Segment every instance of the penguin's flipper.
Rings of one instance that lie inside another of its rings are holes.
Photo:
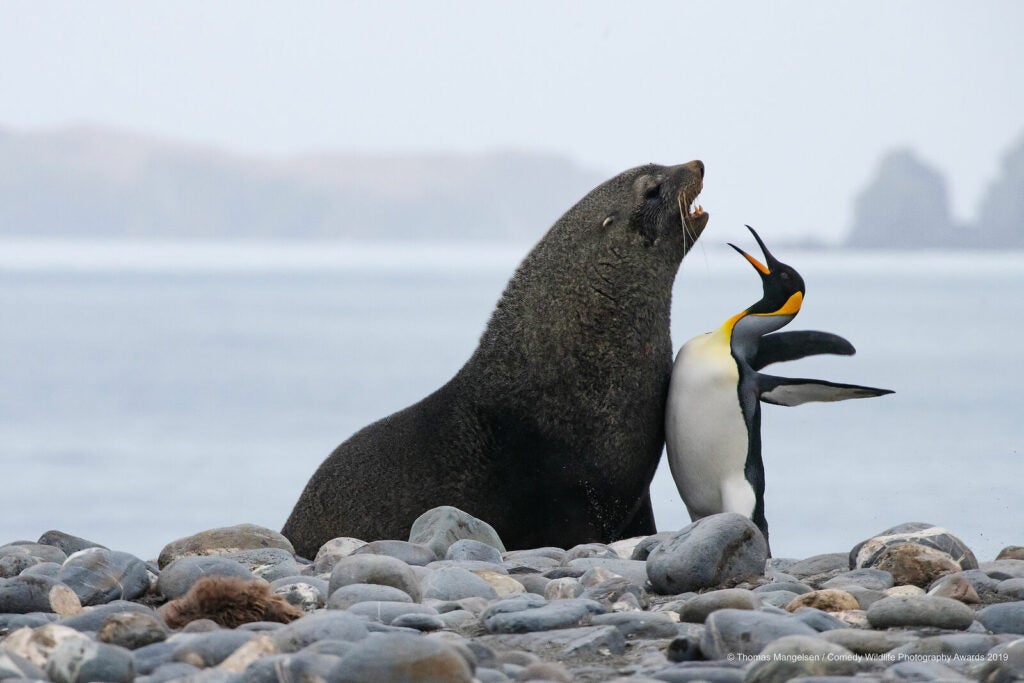
[[[770,364],[795,360],[809,356],[822,354],[851,355],[855,354],[855,349],[851,343],[841,336],[826,332],[807,330],[770,333],[761,337],[756,354],[749,364],[757,371]]]
[[[852,399],[874,397],[895,393],[891,390],[855,385],[829,382],[822,380],[795,378],[786,378],[762,374],[758,374],[757,378],[760,400],[767,403],[784,406],[795,406],[810,402],[831,402]]]

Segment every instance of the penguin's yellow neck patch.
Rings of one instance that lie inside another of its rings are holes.
[[[776,313],[780,315],[795,315],[801,310],[803,296],[802,292],[795,292]]]

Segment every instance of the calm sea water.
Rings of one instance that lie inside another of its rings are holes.
[[[120,245],[0,242],[0,542],[30,539],[53,527],[146,557],[154,557],[165,542],[202,529],[248,521],[279,529],[308,477],[331,450],[358,427],[418,400],[448,379],[469,356],[510,273],[529,247],[375,245]],[[823,329],[846,335],[860,350],[853,358],[826,357],[773,367],[770,372],[889,387],[898,393],[885,398],[786,408],[765,405],[763,434],[767,479],[767,511],[776,555],[797,557],[849,549],[855,542],[896,523],[921,520],[948,527],[987,560],[1006,544],[1024,544],[1024,479],[1021,338],[1024,327],[1024,254],[822,252],[778,249],[776,254],[802,272],[808,287],[804,309],[789,329]],[[759,279],[734,252],[700,247],[686,259],[674,292],[673,339],[677,346],[760,298]],[[664,465],[652,489],[660,529],[677,529],[689,520]]]

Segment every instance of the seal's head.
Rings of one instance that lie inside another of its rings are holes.
[[[665,166],[650,164],[625,171],[593,191],[574,207],[572,225],[603,233],[608,239],[650,247],[656,245],[679,260],[699,237],[707,224],[709,216],[696,201],[703,187],[704,163],[696,160],[681,165]]]

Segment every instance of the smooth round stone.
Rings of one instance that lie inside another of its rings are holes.
[[[848,586],[854,585],[873,590],[883,591],[894,586],[893,576],[889,572],[872,568],[863,568],[844,572],[822,583],[822,588],[831,589],[844,589]]]
[[[84,637],[63,640],[51,652],[47,666],[47,674],[54,683],[82,683],[92,681],[103,681],[113,683],[128,683],[135,678],[134,664],[131,653],[127,649],[93,641]]]
[[[54,613],[47,613],[35,612],[37,613],[17,614],[0,614],[0,633],[8,633],[21,628],[27,627],[31,629],[54,622],[60,617]]]
[[[83,606],[99,605],[115,600],[133,600],[142,596],[148,591],[150,583],[149,574],[146,564],[140,559],[128,553],[100,548],[89,548],[77,552],[69,557],[64,563],[56,578],[76,592]]]
[[[966,544],[946,529],[926,523],[910,522],[890,528],[854,546],[850,553],[849,564],[851,568],[877,567],[879,559],[886,549],[906,543],[911,543],[931,548],[945,555],[959,565],[958,569],[969,570],[978,568],[978,563],[973,553]],[[896,584],[905,583],[897,577]]]
[[[201,668],[205,668],[218,665],[230,656],[241,647],[257,637],[255,633],[246,630],[234,629],[218,629],[214,631],[199,634],[175,635],[171,641],[175,646],[173,657],[174,661],[185,662]]]
[[[392,586],[405,592],[416,602],[421,601],[421,593],[416,576],[409,565],[395,558],[383,555],[353,554],[339,559],[332,571],[329,584],[329,592],[332,596],[339,587],[359,583],[366,583]]]
[[[294,556],[294,546],[280,533],[267,528],[252,524],[241,524],[233,526],[211,529],[173,541],[163,548],[158,559],[159,568],[163,569],[179,558],[195,556],[217,555],[264,548],[281,548]]]
[[[532,573],[526,574],[515,574],[515,580],[522,584],[526,592],[544,596],[547,584],[552,580],[540,574]]]
[[[771,642],[784,636],[793,635],[815,636],[817,631],[790,615],[771,614],[757,611],[730,609],[723,609],[710,613],[705,622],[705,628],[701,643],[701,650],[707,659],[724,659],[730,653],[735,654],[756,655]]]
[[[438,560],[429,564],[424,567],[414,567],[414,571],[426,570],[431,571],[442,568],[449,567],[458,567],[472,572],[483,571],[490,571],[505,574],[509,573],[504,564],[497,564],[490,562],[474,560]],[[421,579],[427,574],[425,573],[419,575]]]
[[[425,545],[398,540],[378,540],[366,544],[355,550],[353,554],[365,554],[384,555],[396,558],[410,565],[423,566],[440,559],[433,549]]]
[[[1024,560],[1024,546],[1007,546],[998,553],[996,557],[996,561],[1008,559]]]
[[[983,563],[978,567],[990,577],[999,581],[1015,578],[1024,578],[1024,560],[1010,559],[1004,559],[995,561]]]
[[[469,597],[481,597],[487,599],[493,599],[498,597],[497,593],[491,585],[470,571],[457,567],[442,567],[430,572],[420,583],[423,599],[456,600]]]
[[[326,605],[329,588],[329,582],[315,577],[293,577],[283,577],[271,582],[270,587],[273,593],[282,597],[290,604],[300,608],[305,612],[311,612]]]
[[[512,595],[525,593],[526,589],[521,582],[510,576],[493,571],[487,570],[476,570],[473,573],[483,580],[494,589],[497,597],[502,598]]]
[[[41,562],[24,569],[21,573],[28,576],[46,576],[56,580],[61,570],[62,564],[50,562]]]
[[[577,545],[567,550],[562,562],[566,565],[573,560],[584,558],[599,558],[618,559],[618,554],[611,548],[607,545],[602,543],[587,543]]]
[[[665,540],[671,537],[674,532],[661,532],[648,536],[641,540],[633,549],[629,559],[640,561],[646,561],[653,550]]]
[[[545,587],[544,597],[548,600],[555,600],[571,598],[575,598],[579,596],[583,593],[584,589],[578,579],[569,577],[552,579]]]
[[[76,552],[90,548],[107,548],[101,544],[79,537],[56,530],[50,530],[42,534],[36,543],[43,545],[47,545],[55,547],[65,554],[65,556],[70,556]]]
[[[854,597],[858,604],[858,609],[863,610],[867,610],[871,605],[880,600],[889,597],[884,592],[875,590],[867,589],[860,586],[850,585],[843,589]]]
[[[794,617],[812,628],[819,633],[839,629],[845,629],[850,628],[850,625],[838,619],[830,613],[811,607],[799,607],[793,613]]]
[[[762,657],[752,663],[744,676],[744,683],[785,683],[799,677],[832,675],[853,676],[858,670],[857,656],[847,649],[816,637],[794,635],[782,637],[768,644],[761,652]]]
[[[448,549],[454,542],[466,538],[479,541],[492,546],[504,554],[505,548],[496,531],[488,524],[457,508],[450,506],[440,506],[427,511],[415,520],[410,530],[409,542],[427,545],[434,551],[437,557],[445,557]]]
[[[664,594],[674,594],[716,587],[728,581],[750,576],[762,576],[767,556],[767,544],[757,527],[747,518],[737,513],[722,513],[703,518],[676,532],[652,551],[646,562],[647,575],[655,591]]]
[[[315,574],[329,574],[339,559],[351,555],[359,548],[366,545],[365,541],[349,537],[338,537],[328,541],[321,546],[314,560],[312,567]]]
[[[784,609],[798,594],[785,590],[778,590],[759,594],[762,605],[770,605],[777,608]]]
[[[122,612],[108,616],[103,623],[97,635],[97,639],[101,642],[122,647],[131,650],[165,640],[168,636],[168,631],[165,625],[154,614],[142,612]]]
[[[184,596],[192,586],[199,578],[210,575],[235,577],[253,579],[252,573],[243,565],[235,561],[218,555],[204,556],[191,555],[175,560],[163,567],[157,582],[157,591],[170,600]]]
[[[243,683],[280,683],[284,681],[306,682],[333,681],[349,681],[340,667],[341,657],[304,651],[296,654],[272,655],[256,659],[246,668],[242,675]]]
[[[555,568],[562,567],[560,561],[543,555],[525,555],[510,559],[506,553],[503,565],[511,574],[526,573],[543,573]]]
[[[793,612],[802,607],[808,607],[828,612],[834,612],[859,609],[859,603],[853,595],[843,590],[831,589],[823,589],[799,595],[784,607],[788,612]]]
[[[691,623],[703,623],[710,614],[718,610],[723,609],[756,610],[761,604],[760,599],[750,591],[739,589],[723,589],[700,594],[686,601],[678,610],[680,621]]]
[[[21,678],[30,679],[45,680],[46,674],[41,668],[29,660],[16,654],[2,651],[0,651],[0,680],[5,680]]]
[[[43,562],[51,562],[62,563],[67,559],[67,555],[59,549],[49,545],[27,542],[21,542],[0,546],[0,558],[10,556],[26,556],[35,558]]]
[[[820,587],[823,583],[844,573],[850,569],[848,557],[845,553],[827,553],[817,555],[789,564],[785,571],[800,581],[814,588]]]
[[[623,577],[614,577],[585,588],[583,592],[579,597],[594,600],[612,606],[624,600],[634,599],[637,607],[645,609],[649,606],[649,597],[642,585]]]
[[[439,613],[432,607],[416,603],[404,602],[372,601],[374,602],[361,602],[353,605],[347,609],[348,613],[364,617],[368,620],[390,625],[394,619],[407,614],[426,614],[435,616]]]
[[[810,592],[813,590],[811,587],[801,582],[793,581],[774,581],[754,588],[752,592],[760,594],[765,593],[769,593],[775,591],[787,591],[798,595]]]
[[[69,627],[81,632],[91,632],[98,631],[109,617],[116,614],[131,613],[140,613],[156,617],[155,611],[148,606],[135,602],[120,600],[116,600],[105,604],[87,608],[75,615],[62,618],[59,623],[63,626]]]
[[[827,641],[842,646],[855,653],[865,655],[880,655],[917,640],[917,636],[909,633],[897,631],[884,631],[853,629],[838,629],[822,632],[819,637]]]
[[[960,565],[946,553],[924,545],[907,542],[886,547],[873,557],[874,567],[888,571],[892,576],[897,586],[908,585],[925,588],[940,577],[960,571]]]
[[[410,595],[404,591],[389,585],[356,583],[343,586],[331,593],[326,604],[327,608],[343,610],[361,602],[403,602],[412,603],[413,601]]]
[[[611,558],[597,557],[581,558],[569,560],[565,565],[572,569],[581,569],[588,571],[595,569],[604,569],[642,585],[648,580],[647,571],[647,565],[645,561],[623,559],[616,557]]]
[[[221,554],[220,556],[237,562],[247,568],[253,576],[272,582],[281,578],[292,577],[300,574],[302,568],[296,561],[293,554],[280,548],[262,548]]]
[[[391,683],[470,683],[474,677],[471,668],[464,658],[452,647],[434,639],[406,634],[376,634],[361,642],[341,659],[340,668],[344,673],[345,683],[378,683],[385,680]]]
[[[407,613],[397,617],[390,622],[390,625],[399,628],[410,628],[425,632],[430,632],[442,630],[446,627],[446,622],[436,615],[417,613]]]
[[[927,594],[939,597],[945,597],[957,600],[966,604],[977,604],[981,602],[980,596],[972,583],[959,573],[940,578],[929,587]],[[995,590],[998,591],[998,586],[994,586]]]
[[[913,585],[899,585],[885,590],[884,593],[887,596],[918,596],[926,594],[923,588]]]
[[[1024,600],[1024,579],[1018,578],[1003,580],[997,586],[996,591],[999,595],[1011,600]]]
[[[24,555],[11,554],[0,557],[0,579],[12,578],[21,574],[30,568],[43,563],[43,560],[26,554]]]
[[[52,612],[62,615],[70,615],[79,613],[82,607],[79,597],[71,588],[47,576],[26,576],[22,575],[0,581],[0,613],[10,613],[23,614],[35,612]]]
[[[495,546],[476,540],[467,538],[455,541],[446,551],[444,559],[449,560],[467,560],[487,562],[498,564],[502,564],[502,554]]]
[[[141,647],[131,652],[136,673],[143,676],[152,674],[152,673],[173,661],[174,653],[179,644],[175,642],[169,642],[165,640]]]
[[[461,631],[464,629],[470,629],[475,630],[482,627],[477,617],[472,611],[461,609],[441,613],[438,617],[444,625],[444,628],[454,631]]]
[[[591,625],[598,626],[610,625],[615,627],[627,638],[649,638],[653,639],[674,638],[679,634],[677,625],[666,613],[637,611],[620,612],[595,615],[591,617]]]
[[[873,604],[867,611],[867,619],[873,628],[909,627],[929,627],[956,630],[962,630],[968,628],[974,620],[974,611],[962,603],[951,599],[924,595],[926,596],[902,596],[888,597]]]
[[[1024,600],[991,605],[981,610],[977,616],[978,620],[985,628],[994,633],[1024,634]]]
[[[481,615],[481,621],[490,633],[522,633],[574,627],[583,624],[591,615],[605,613],[605,608],[595,601],[576,598],[553,601],[537,607],[508,612],[491,612],[492,606]],[[501,602],[507,603],[515,598]]]
[[[285,653],[294,653],[318,641],[328,639],[354,642],[367,637],[368,632],[364,619],[344,611],[328,610],[305,616],[273,632],[270,636],[278,650]]]
[[[964,633],[925,637],[910,643],[894,648],[891,652],[897,660],[906,659],[952,657],[958,655],[962,657],[979,657],[988,653],[991,649],[999,644],[999,637],[982,634]]]

